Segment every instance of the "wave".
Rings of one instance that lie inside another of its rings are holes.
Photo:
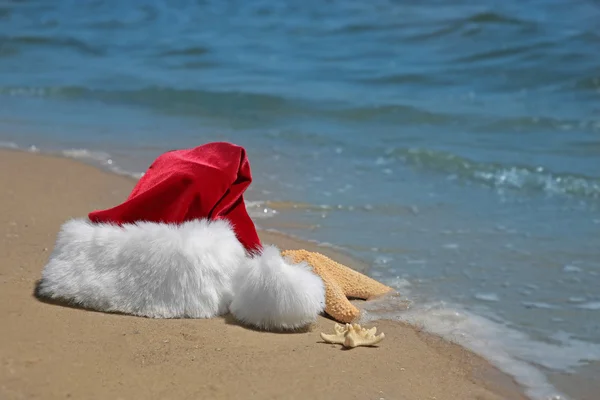
[[[153,86],[129,90],[116,90],[96,89],[80,86],[58,86],[56,87],[0,87],[0,94],[15,96],[32,96],[74,99],[85,98],[103,100],[121,99],[122,101],[141,102],[149,102],[161,100],[178,101],[215,101],[223,98],[243,100],[249,103],[259,102],[274,106],[285,103],[285,98],[272,95],[232,91],[224,92],[205,90],[179,89],[167,87]]]
[[[65,149],[61,150],[41,149],[35,145],[31,145],[28,147],[23,147],[13,142],[0,141],[0,149],[5,149],[52,155],[75,159],[95,166],[115,174],[129,177],[134,179],[138,179],[142,177],[144,173],[128,171],[116,164],[110,154],[104,152],[78,148],[79,149]]]
[[[579,340],[563,332],[556,332],[552,338],[552,342],[537,341],[525,334],[510,327],[504,322],[478,315],[455,305],[444,303],[415,303],[408,298],[410,291],[404,283],[401,291],[404,295],[388,296],[368,302],[357,303],[363,310],[361,322],[365,323],[380,320],[394,320],[406,323],[457,344],[483,357],[498,369],[511,376],[523,387],[530,398],[542,400],[559,398],[568,399],[565,395],[557,390],[548,380],[544,374],[545,370],[570,373],[582,366],[600,359],[600,345]],[[399,289],[393,282],[386,282]]]
[[[600,121],[592,117],[588,119],[562,118],[549,115],[545,116],[523,116],[507,117],[498,119],[484,120],[480,122],[476,125],[479,130],[484,131],[488,133],[493,132],[503,133],[512,132],[517,132],[521,133],[532,132],[536,133],[542,130],[548,131],[553,130],[564,131],[577,130],[575,129],[584,130],[600,131]]]
[[[554,195],[565,195],[595,199],[600,199],[600,178],[566,173],[556,173],[541,167],[520,166],[478,162],[453,154],[445,152],[423,149],[407,148],[409,149],[393,149],[387,152],[388,157],[398,159],[413,167],[445,174],[451,177],[484,184],[489,187],[522,191],[539,192]]]
[[[65,48],[79,52],[88,55],[99,56],[105,54],[101,50],[78,39],[70,37],[55,37],[47,36],[25,35],[13,35],[11,36],[0,36],[0,43],[4,46],[9,46],[12,48],[16,48],[32,46],[37,46],[55,48]]]
[[[430,74],[406,73],[401,73],[397,74],[393,73],[393,74],[380,75],[356,80],[358,82],[369,84],[386,85],[390,84],[397,85],[407,85],[416,84],[425,86],[430,85],[449,85],[450,82],[444,80],[440,77]]]
[[[577,79],[575,83],[575,89],[588,90],[592,91],[595,95],[599,89],[600,91],[600,73],[595,76],[590,76],[582,78]]]
[[[462,17],[443,20],[438,22],[440,26],[433,29],[427,32],[421,32],[408,36],[407,39],[411,41],[421,41],[434,40],[453,35],[457,35],[463,37],[468,37],[475,36],[483,32],[487,26],[501,25],[510,26],[521,29],[531,30],[536,26],[532,22],[518,18],[491,11],[483,11]]]
[[[101,102],[111,104],[148,108],[162,113],[195,117],[218,118],[250,118],[254,119],[258,117],[277,118],[303,112],[302,105],[295,100],[276,95],[236,91],[218,91],[195,89],[180,89],[168,87],[152,86],[128,90],[118,90],[96,89],[79,86],[61,86],[57,87],[0,87],[0,95],[34,97],[68,100],[84,100]]]
[[[264,119],[281,119],[291,117],[304,117],[308,114],[314,117],[331,119],[345,123],[368,122],[378,122],[401,125],[418,124],[446,126],[461,123],[474,123],[486,132],[495,131],[503,132],[548,129],[568,130],[574,128],[600,130],[600,122],[592,118],[585,120],[561,118],[549,115],[544,115],[495,118],[491,120],[483,116],[471,116],[459,113],[443,112],[406,104],[353,105],[343,101],[326,103],[283,95],[248,91],[226,91],[203,89],[183,89],[171,87],[151,86],[128,89],[109,89],[80,86],[33,87],[21,86],[0,86],[0,95],[19,97],[35,97],[64,100],[82,100],[145,108],[165,114],[214,119],[222,118],[227,120],[244,118],[256,121]],[[428,81],[441,85],[449,84],[440,79],[417,74],[383,74],[362,81],[365,83],[385,86],[392,84],[404,85],[413,84],[427,86]],[[198,61],[191,62],[197,67],[210,67],[210,62]],[[600,79],[591,78],[582,85],[596,85]],[[185,64],[180,68],[188,68]]]
[[[540,42],[526,45],[518,45],[502,48],[477,52],[456,58],[452,62],[463,64],[478,63],[486,61],[498,60],[501,59],[505,61],[511,61],[511,57],[514,56],[526,55],[530,57],[533,52],[554,46],[554,44],[550,42]]]
[[[231,119],[250,118],[254,120],[265,118],[280,119],[286,117],[303,117],[308,113],[314,116],[339,120],[352,123],[357,122],[381,121],[391,123],[446,124],[456,120],[459,116],[431,111],[417,107],[406,105],[383,104],[371,107],[353,107],[343,103],[328,107],[321,104],[296,98],[273,94],[239,91],[219,91],[199,89],[180,89],[169,87],[152,86],[128,90],[93,89],[81,86],[61,86],[57,87],[0,87],[0,95],[50,98],[54,99],[99,101],[109,104],[125,105],[148,108],[164,113],[184,116]]]
[[[358,122],[363,121],[372,121],[370,120],[410,123],[439,124],[448,123],[456,120],[457,116],[453,115],[430,111],[416,107],[405,105],[380,105],[372,107],[360,107],[345,108],[331,111],[330,114],[345,120]]]
[[[362,33],[367,32],[384,30],[386,27],[376,23],[348,23],[341,26],[331,29],[326,33],[333,34],[341,34],[339,35]]]
[[[201,46],[189,46],[191,47],[186,47],[178,49],[172,49],[163,51],[157,54],[159,57],[170,56],[198,56],[207,54],[211,51],[209,48]]]
[[[471,23],[488,24],[496,24],[517,25],[521,25],[530,23],[527,21],[495,12],[487,11],[476,13],[464,19],[464,21]]]

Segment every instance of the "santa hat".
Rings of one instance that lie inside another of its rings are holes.
[[[86,219],[71,220],[63,224],[37,290],[38,295],[70,302],[91,309],[158,318],[209,318],[230,312],[238,321],[263,329],[273,330],[301,328],[313,322],[324,309],[325,299],[323,282],[307,264],[296,264],[282,257],[280,251],[274,246],[263,247],[244,203],[243,194],[252,181],[250,166],[244,149],[231,143],[217,142],[190,149],[170,151],[158,157],[139,181],[125,202],[110,209],[91,212]]]

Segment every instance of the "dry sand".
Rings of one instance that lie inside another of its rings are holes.
[[[227,318],[204,320],[157,320],[87,311],[40,302],[33,295],[34,286],[52,249],[58,228],[67,218],[84,216],[93,209],[106,208],[122,202],[134,184],[130,179],[110,174],[71,160],[11,151],[0,151],[0,395],[0,399],[340,399],[478,399],[524,398],[511,380],[468,351],[399,323],[384,321],[368,324],[386,333],[386,339],[377,348],[358,348],[348,351],[320,342],[319,331],[332,331],[333,321],[320,317],[316,330],[308,333],[282,334],[258,332],[236,325]],[[296,240],[262,232],[263,239],[284,248],[310,246]],[[347,257],[330,250],[328,255],[348,263]]]

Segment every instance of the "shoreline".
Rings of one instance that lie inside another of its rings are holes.
[[[9,398],[58,398],[68,393],[75,397],[89,397],[90,390],[102,398],[117,393],[128,398],[153,394],[166,398],[171,395],[182,398],[207,396],[217,398],[273,398],[286,393],[286,398],[330,398],[331,393],[347,398],[436,398],[526,399],[512,379],[475,354],[459,346],[400,322],[380,320],[368,324],[385,333],[386,338],[379,347],[342,351],[337,347],[319,343],[318,331],[332,331],[334,321],[320,316],[315,330],[305,334],[276,334],[252,331],[221,318],[206,320],[155,320],[91,312],[42,303],[32,296],[33,287],[53,246],[58,227],[68,218],[83,216],[93,209],[105,208],[123,200],[135,183],[134,178],[118,175],[76,160],[54,155],[34,154],[18,150],[0,149],[0,179],[5,193],[1,205],[6,211],[0,221],[6,230],[1,247],[5,262],[0,271],[3,299],[0,314],[5,321],[0,331],[6,339],[0,349],[1,364],[4,373],[0,375],[0,393]],[[301,248],[321,252],[352,267],[359,267],[362,263],[334,249],[261,229],[259,234],[264,241],[284,249]],[[231,372],[232,361],[242,369]],[[233,385],[224,376],[237,380]],[[256,370],[267,373],[257,377]]]

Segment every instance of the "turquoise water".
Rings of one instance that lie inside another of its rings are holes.
[[[140,174],[161,151],[225,139],[247,147],[255,180],[247,196],[258,225],[340,247],[373,265],[368,274],[398,287],[413,302],[409,311],[392,308],[386,315],[418,323],[478,351],[510,373],[537,398],[567,390],[551,386],[557,374],[573,373],[588,377],[587,367],[600,359],[600,22],[600,4],[592,1],[437,1],[426,4],[409,1],[142,1],[0,1],[0,144],[57,152],[125,173]]]

